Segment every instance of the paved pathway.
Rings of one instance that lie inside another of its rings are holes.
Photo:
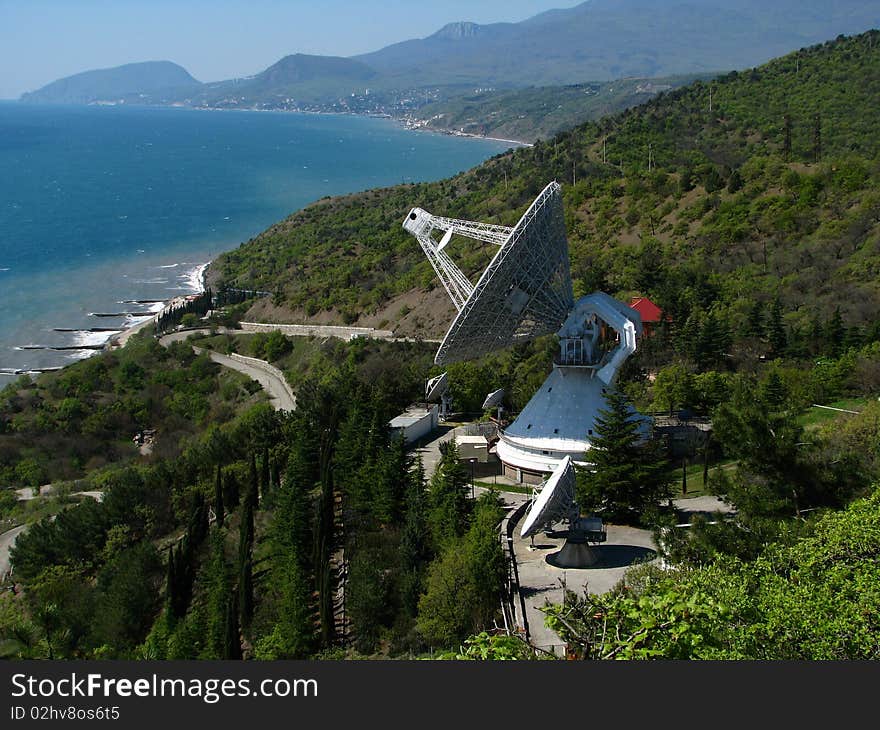
[[[432,439],[414,450],[421,455],[423,467],[425,472],[426,479],[430,480],[440,460],[440,444],[462,435],[465,430],[463,426],[454,427],[449,425],[441,425],[430,438]]]
[[[0,534],[0,580],[5,578],[10,568],[9,552],[14,545],[18,536],[27,529],[28,525],[25,524]]]
[[[239,355],[227,355],[210,350],[210,357],[212,361],[242,373],[259,383],[266,392],[273,407],[277,410],[293,411],[296,406],[295,395],[284,377],[283,373],[268,362]],[[159,343],[166,347],[173,342],[184,341],[191,335],[206,335],[211,333],[211,329],[191,329],[166,334],[159,338]],[[214,331],[221,335],[231,331],[224,328],[219,328]],[[193,346],[194,352],[201,353],[203,349]]]
[[[41,486],[38,491],[36,488],[30,487],[21,488],[14,490],[17,496],[17,501],[28,501],[42,497],[52,496],[54,492],[54,485],[49,484]]]
[[[602,594],[614,587],[633,563],[654,559],[656,548],[650,531],[626,526],[606,525],[607,541],[592,548],[598,557],[598,562],[590,568],[577,569],[556,567],[547,562],[547,557],[557,552],[564,543],[564,535],[539,533],[534,539],[534,548],[530,544],[530,540],[520,537],[520,524],[515,525],[513,550],[516,557],[521,587],[524,597],[531,641],[536,646],[562,655],[565,649],[558,636],[544,626],[544,613],[539,609],[549,602],[558,603],[562,601],[564,586],[576,593]]]
[[[697,497],[673,499],[673,504],[679,510],[686,513],[703,513],[709,515],[718,512],[729,514],[735,512],[735,508],[731,505],[726,503],[716,496],[710,495],[705,495]]]
[[[239,371],[259,383],[267,393],[270,401],[276,410],[293,411],[296,406],[296,399],[282,372],[265,361],[240,356],[228,355],[210,351],[210,359],[226,367]],[[197,353],[202,351],[198,348],[193,348]]]

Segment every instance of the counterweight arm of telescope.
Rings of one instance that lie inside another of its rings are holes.
[[[478,233],[481,240],[491,240],[495,242],[500,238],[502,230],[511,231],[503,227],[436,217],[417,207],[411,211],[404,222],[403,227],[415,236],[459,312],[462,310],[473,292],[474,286],[443,250],[454,232],[460,232],[471,237]],[[444,230],[445,234],[439,244],[432,237],[433,230]],[[465,234],[464,229],[470,232]],[[459,230],[458,224],[462,224]]]
[[[500,246],[508,239],[513,230],[509,227],[478,222],[440,217],[430,215],[430,226],[432,230],[443,230],[445,234],[438,247],[441,251],[451,239],[452,233],[475,239],[495,244]]]

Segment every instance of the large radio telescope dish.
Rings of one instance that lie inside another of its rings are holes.
[[[551,524],[569,516],[575,503],[575,471],[571,456],[566,456],[559,464],[547,480],[527,514],[521,528],[521,537],[526,538],[535,534],[546,525]]]
[[[513,228],[436,217],[418,208],[412,210],[403,224],[418,240],[459,311],[435,356],[435,364],[442,364],[481,357],[489,352],[555,332],[566,318],[574,303],[560,186],[553,181],[542,191]],[[443,250],[450,238],[450,231],[500,245],[500,248],[474,287]],[[430,236],[435,229],[445,233],[439,243]]]

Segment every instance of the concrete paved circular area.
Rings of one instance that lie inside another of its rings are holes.
[[[606,525],[607,542],[592,547],[598,557],[598,563],[588,568],[560,568],[548,563],[547,558],[560,550],[564,543],[564,533],[538,534],[534,539],[534,548],[529,539],[521,538],[518,524],[514,532],[514,552],[517,562],[520,584],[526,606],[526,614],[531,642],[538,647],[562,655],[564,648],[558,636],[544,626],[544,613],[539,609],[548,603],[558,603],[562,600],[564,588],[580,593],[601,594],[613,588],[623,577],[626,571],[635,563],[656,559],[656,548],[651,531],[627,526]]]

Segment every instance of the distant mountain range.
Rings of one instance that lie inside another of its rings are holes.
[[[631,77],[645,77],[735,69],[753,66],[790,51],[847,33],[857,33],[880,25],[880,3],[871,0],[633,0],[591,0],[569,9],[548,11],[519,23],[489,24],[455,23],[424,39],[405,41],[356,58],[382,73],[387,80],[404,86],[457,83],[475,83],[514,87],[573,83]]]
[[[369,94],[381,106],[419,89],[485,87],[514,88],[737,69],[757,65],[775,56],[844,34],[852,34],[880,26],[880,4],[875,0],[673,0],[590,0],[572,8],[547,11],[522,22],[481,25],[467,22],[452,23],[426,38],[409,40],[352,58],[291,54],[256,76],[201,85],[182,68],[169,62],[153,62],[84,73],[62,79],[22,97],[26,101],[72,103],[112,101],[262,108],[298,108],[305,104],[326,104]]]

